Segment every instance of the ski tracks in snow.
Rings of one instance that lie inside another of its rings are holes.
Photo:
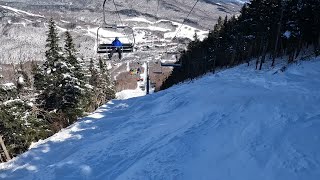
[[[124,100],[114,100],[103,106],[94,113],[36,146],[32,149],[1,168],[0,178],[9,179],[112,179],[123,180],[152,179],[217,179],[270,180],[283,179],[298,180],[302,179],[317,180],[320,176],[320,158],[319,151],[320,137],[319,133],[320,125],[320,112],[318,106],[320,102],[319,81],[319,69],[320,63],[315,61],[301,65],[309,71],[304,73],[296,70],[300,66],[288,68],[285,72],[274,75],[268,71],[258,73],[242,65],[236,68],[226,70],[218,74],[200,79],[191,83],[186,83],[152,95]]]

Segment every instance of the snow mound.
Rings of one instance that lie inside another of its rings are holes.
[[[0,164],[0,178],[8,180],[25,179],[105,179],[184,179],[258,180],[277,180],[281,179],[300,180],[317,180],[320,176],[320,105],[320,59],[292,65],[284,72],[273,69],[262,71],[256,71],[251,67],[244,65],[202,78],[192,83],[186,83],[152,95],[124,100],[114,100],[103,106],[94,113],[52,137],[33,145],[32,149],[8,163]]]

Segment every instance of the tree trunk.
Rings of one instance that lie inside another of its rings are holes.
[[[258,69],[259,59],[261,57],[257,57],[256,64],[256,71]]]
[[[289,63],[293,62],[294,56],[294,52],[296,51],[292,50],[293,51],[289,53],[288,62]]]
[[[278,23],[278,26],[276,39],[275,46],[273,54],[272,65],[270,66],[274,67],[275,61],[276,55],[277,57],[277,52],[279,40],[281,29],[282,22],[284,10],[282,6],[281,9],[280,19]]]
[[[315,50],[315,56],[316,56],[320,55],[320,34],[318,34],[318,40],[314,48]]]
[[[300,36],[298,46],[296,50],[295,57],[296,58],[299,56],[302,48],[302,36]]]
[[[258,52],[257,56],[258,55],[256,63],[256,71],[258,69],[260,54],[261,56],[263,52],[263,49],[261,49],[263,46],[263,39],[261,36],[261,38],[259,46]],[[260,61],[262,61],[262,55],[261,57]]]
[[[247,61],[249,67],[250,65],[250,60],[252,56],[253,45],[250,45],[249,48],[248,53],[246,59],[247,57]]]
[[[262,64],[265,62],[266,52],[267,54],[267,49],[269,41],[270,40],[267,40],[265,46],[264,46],[261,59],[260,64],[259,70],[263,69],[262,68]]]
[[[231,60],[229,66],[233,67],[232,66],[234,65],[235,55],[236,57],[236,52],[234,50],[231,57]]]
[[[216,62],[216,56],[213,61],[213,74],[215,74]]]
[[[7,150],[3,140],[2,137],[4,136],[0,135],[0,143],[1,149],[4,153],[5,157],[6,162],[7,161],[11,160],[11,158]]]

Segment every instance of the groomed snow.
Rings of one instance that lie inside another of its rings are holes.
[[[320,58],[314,60],[291,65],[285,72],[277,71],[280,67],[257,72],[252,66],[248,68],[245,64],[235,68],[226,70],[213,75],[209,75],[190,83],[185,83],[152,95],[124,100],[114,100],[99,108],[96,112],[50,138],[34,144],[32,149],[8,163],[0,164],[0,178],[8,180],[27,179],[43,179],[47,180],[60,179],[101,179],[105,180],[144,179],[170,179],[247,180],[318,180],[320,176],[320,90]]]
[[[142,81],[138,81],[137,84],[137,88],[135,89],[130,89],[121,91],[116,93],[116,98],[119,99],[123,99],[121,100],[133,98],[136,97],[138,97],[146,95],[147,73],[147,71],[144,71],[144,72],[140,74],[140,78],[142,78]],[[154,91],[154,89],[153,87],[152,89],[150,85],[150,90],[149,92],[151,95]],[[127,71],[129,72],[130,70],[129,61],[127,64]],[[145,63],[141,66],[145,69],[147,68],[147,64]],[[139,87],[143,86],[145,89],[143,90]]]
[[[116,98],[119,99],[123,99],[121,100],[133,98],[135,97],[138,97],[146,95],[146,91],[141,90],[138,86],[136,89],[129,89],[121,91],[117,93],[116,94]]]

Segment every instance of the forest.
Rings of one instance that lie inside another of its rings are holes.
[[[28,150],[31,143],[47,138],[60,130],[72,124],[81,117],[85,116],[110,100],[115,98],[114,82],[112,82],[105,63],[102,59],[91,59],[90,63],[86,63],[79,55],[76,49],[70,32],[66,31],[64,34],[64,47],[60,47],[57,27],[53,19],[50,19],[47,35],[45,58],[42,62],[31,62],[32,66],[32,76],[25,70],[22,64],[16,71],[16,83],[0,84],[0,133],[3,137],[7,149],[9,153],[10,157],[14,157]],[[1,156],[1,162],[6,161],[5,157]]]
[[[219,17],[217,24],[215,24],[214,29],[210,31],[208,37],[200,42],[196,33],[193,41],[189,44],[187,50],[182,51],[178,63],[183,66],[174,69],[171,75],[163,84],[161,89],[165,89],[173,85],[186,80],[196,78],[210,72],[214,73],[217,69],[233,67],[242,63],[247,63],[254,62],[256,70],[261,70],[264,63],[268,60],[272,61],[271,66],[274,66],[278,57],[287,58],[287,63],[294,63],[301,54],[306,51],[309,56],[318,56],[320,53],[320,0],[252,0],[248,3],[244,4],[239,15],[230,17]]]

